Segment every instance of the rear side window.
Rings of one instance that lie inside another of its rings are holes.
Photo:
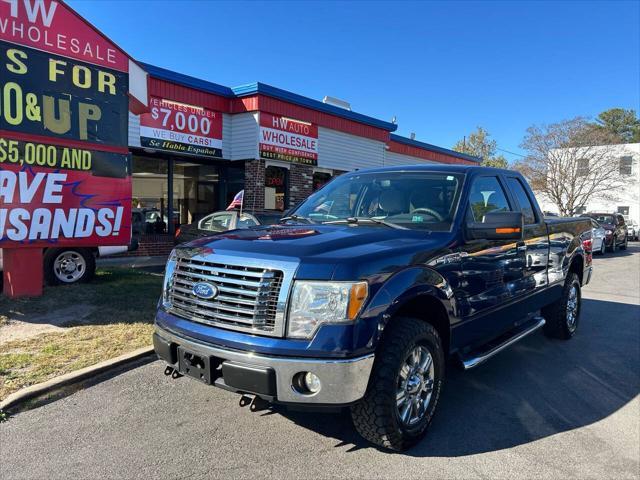
[[[473,180],[469,198],[470,206],[470,213],[474,222],[483,222],[486,214],[494,212],[511,211],[507,198],[501,185],[496,177],[478,177]]]
[[[508,177],[507,182],[513,194],[514,194],[523,214],[525,224],[527,225],[536,223],[536,216],[531,202],[521,182],[518,178]]]

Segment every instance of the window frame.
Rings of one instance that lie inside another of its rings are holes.
[[[523,181],[519,176],[515,175],[505,175],[506,182],[509,187],[509,191],[513,197],[513,200],[519,208],[521,213],[523,213],[523,217],[525,221],[525,226],[538,225],[541,221],[540,217],[536,209],[535,204],[530,194]],[[518,197],[509,184],[509,180],[513,180],[518,183],[521,187],[531,207],[531,210],[533,214],[534,223],[527,223],[524,217],[524,213],[520,204]]]

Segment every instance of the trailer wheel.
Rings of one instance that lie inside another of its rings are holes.
[[[55,249],[48,249],[44,256],[44,276],[48,285],[54,285],[80,283],[84,283],[89,281],[94,277],[96,267],[95,258],[91,250],[84,248],[59,248]]]

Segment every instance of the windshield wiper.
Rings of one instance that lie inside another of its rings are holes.
[[[409,228],[387,221],[387,220],[363,217],[349,217],[347,218],[333,221],[323,222],[323,224],[343,224],[343,223],[356,225],[362,223],[368,222],[383,225],[391,228],[398,229],[406,230]]]
[[[306,217],[300,216],[296,214],[291,214],[293,215],[286,216],[282,218],[278,221],[283,222],[290,220],[298,221],[303,220],[310,224],[312,224],[316,223],[311,219]]]

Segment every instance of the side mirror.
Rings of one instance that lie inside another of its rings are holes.
[[[523,236],[523,231],[524,221],[522,212],[491,212],[484,216],[483,222],[472,222],[467,225],[467,234],[468,238],[473,239],[500,240],[522,240]]]

